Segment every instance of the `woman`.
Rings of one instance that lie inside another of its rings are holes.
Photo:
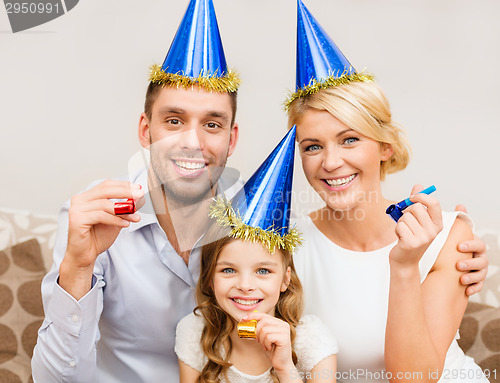
[[[469,218],[464,214],[442,212],[438,201],[432,196],[417,193],[423,188],[417,184],[411,192],[413,205],[405,210],[402,218],[396,223],[384,211],[393,203],[381,194],[381,183],[385,175],[405,168],[409,160],[409,146],[399,127],[393,122],[387,100],[370,75],[357,73],[299,0],[297,91],[288,102],[289,126],[297,124],[297,136],[304,172],[309,183],[325,202],[325,206],[299,222],[299,228],[303,231],[305,244],[294,257],[298,274],[304,286],[306,311],[318,315],[334,334],[339,345],[337,378],[344,381],[434,382],[438,381],[487,382],[480,368],[460,350],[455,339],[467,302],[465,287],[459,284],[460,273],[455,268],[457,260],[471,256],[456,251],[458,243],[472,237]]]
[[[375,83],[356,82],[323,90],[292,102],[289,113],[290,124],[297,124],[297,137],[304,172],[308,181],[325,202],[325,206],[312,214],[298,226],[304,233],[304,247],[300,248],[294,259],[305,290],[306,311],[318,315],[336,336],[339,345],[338,378],[348,381],[350,376],[354,381],[406,381],[437,381],[439,377],[455,378],[465,371],[468,382],[475,381],[468,378],[482,377],[481,369],[462,353],[454,339],[467,304],[466,288],[458,283],[460,274],[455,267],[458,258],[467,256],[455,250],[458,242],[472,237],[467,216],[456,213],[442,213],[438,201],[431,196],[416,193],[423,188],[416,186],[412,191],[414,205],[407,209],[397,224],[384,212],[393,202],[384,198],[381,192],[381,181],[386,174],[404,168],[408,162],[408,148],[399,128],[393,124],[386,99]]]

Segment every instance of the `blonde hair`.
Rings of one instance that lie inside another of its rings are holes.
[[[390,144],[393,150],[393,154],[388,160],[381,163],[380,177],[382,181],[386,175],[402,170],[408,165],[411,154],[411,149],[403,128],[393,121],[388,100],[376,83],[372,82],[353,82],[348,84],[320,90],[316,93],[299,98],[292,102],[288,112],[290,129],[295,124],[300,125],[301,116],[309,109],[326,111],[350,128],[378,142]]]
[[[197,306],[194,311],[197,315],[201,314],[205,320],[200,342],[204,353],[209,360],[201,372],[197,382],[212,383],[218,382],[221,374],[226,375],[227,369],[232,365],[229,361],[232,350],[231,333],[234,329],[234,320],[218,305],[213,288],[213,282],[217,261],[223,248],[233,241],[238,240],[228,236],[228,230],[222,229],[215,223],[205,236],[216,240],[203,246],[201,257],[201,270],[196,289],[196,296]],[[295,327],[299,322],[303,311],[303,295],[302,286],[295,270],[291,254],[285,250],[277,249],[274,254],[282,257],[285,270],[290,266],[291,271],[290,280],[287,290],[281,293],[275,308],[275,317],[281,319],[290,325],[290,333],[292,344],[292,357],[294,364],[297,363],[297,357],[293,347],[293,342],[296,336]],[[273,381],[279,383],[276,374],[271,370]]]

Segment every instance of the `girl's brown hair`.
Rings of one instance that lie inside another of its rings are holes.
[[[223,229],[214,223],[207,233],[205,237],[210,242],[203,246],[201,257],[201,270],[196,289],[196,296],[197,306],[194,311],[197,315],[201,314],[206,321],[201,336],[201,342],[202,350],[209,360],[199,375],[198,382],[211,383],[218,382],[221,374],[226,374],[227,370],[231,365],[229,361],[232,349],[230,334],[235,329],[234,321],[217,303],[213,289],[213,282],[217,261],[222,250],[225,246],[233,241],[238,240],[228,236],[230,229]],[[275,308],[275,317],[281,319],[290,325],[292,348],[292,362],[297,363],[297,357],[293,348],[293,343],[296,334],[295,329],[302,315],[303,307],[303,295],[302,286],[294,268],[292,257],[290,253],[281,249],[277,249],[274,254],[282,256],[285,270],[289,267],[291,271],[289,284],[287,290],[281,293]],[[272,371],[273,380],[277,383],[279,382],[274,372]]]

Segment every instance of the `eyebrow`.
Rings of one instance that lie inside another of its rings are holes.
[[[158,113],[162,116],[168,114],[174,114],[183,115],[187,113],[184,109],[177,107],[169,106],[165,106],[167,107],[160,108]],[[214,110],[210,110],[205,113],[205,117],[209,117],[220,118],[226,121],[229,121],[229,117],[227,113],[222,112]]]
[[[336,134],[337,139],[339,137],[340,137],[346,133],[350,132],[354,132],[354,130],[350,128],[343,130]],[[307,141],[310,142],[320,142],[320,140],[313,138],[306,138],[301,141],[300,141],[299,145]]]
[[[180,108],[167,106],[168,107],[164,107],[159,110],[159,114],[161,115],[173,113],[174,114],[184,114],[186,113],[184,109]]]
[[[254,265],[261,266],[278,266],[278,263],[271,261],[262,261],[264,262],[259,262]],[[235,266],[235,264],[231,262],[227,261],[222,261],[224,262],[217,262],[216,266]]]

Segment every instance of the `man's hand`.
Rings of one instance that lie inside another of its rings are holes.
[[[469,271],[469,272],[461,276],[460,281],[462,285],[467,286],[466,294],[470,296],[480,291],[483,287],[487,273],[489,260],[487,256],[485,243],[475,235],[473,240],[466,241],[459,243],[458,247],[457,247],[460,252],[473,252],[473,258],[457,262],[457,269],[461,271]],[[465,206],[461,205],[457,205],[454,211],[459,211],[467,213]]]
[[[131,222],[139,222],[140,216],[136,214],[118,216],[114,215],[114,203],[111,199],[119,199],[130,198],[143,203],[142,199],[144,192],[139,185],[124,181],[112,181],[108,180],[72,198],[69,213],[68,242],[66,253],[60,267],[59,285],[76,299],[78,300],[90,290],[94,265],[98,255],[105,251],[113,244],[122,228],[129,226]]]

